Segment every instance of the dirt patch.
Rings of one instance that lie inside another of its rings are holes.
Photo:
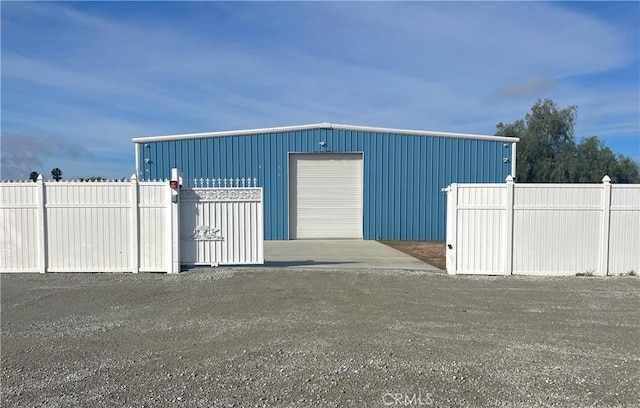
[[[446,245],[445,241],[379,241],[382,243],[395,249],[405,253],[411,256],[436,267],[443,270],[446,270]]]
[[[640,297],[640,279],[633,277],[597,278],[465,277],[436,274],[379,273],[354,270],[335,272],[315,270],[250,270],[218,269],[192,271],[178,275],[135,274],[14,274],[1,276],[2,407],[170,407],[253,406],[318,407],[366,406],[371,407],[435,406],[442,407],[583,407],[636,406],[640,398],[640,352],[638,348]]]

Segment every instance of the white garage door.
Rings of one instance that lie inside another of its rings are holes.
[[[290,239],[351,238],[362,239],[363,207],[363,167],[362,154],[318,153],[320,154],[290,154]]]

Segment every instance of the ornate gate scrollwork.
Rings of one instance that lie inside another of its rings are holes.
[[[207,225],[200,225],[195,227],[190,235],[184,236],[181,238],[188,239],[192,239],[196,241],[222,241],[225,239],[220,234],[220,229],[211,227]]]

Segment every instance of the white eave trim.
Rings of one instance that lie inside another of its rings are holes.
[[[404,134],[424,136],[486,140],[514,143],[519,141],[520,138],[499,136],[472,134],[417,130],[362,126],[335,124],[325,122],[315,124],[292,126],[240,130],[185,134],[133,138],[132,142],[137,143],[191,139],[228,136],[275,133],[316,129],[335,129],[366,132],[383,133]]]

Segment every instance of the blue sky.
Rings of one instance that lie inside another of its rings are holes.
[[[1,2],[1,179],[25,179],[33,169],[48,176],[52,167],[61,167],[66,178],[95,176],[128,177],[135,171],[132,137],[294,125],[323,122],[457,132],[494,134],[496,124],[523,118],[538,98],[552,98],[560,107],[578,105],[577,138],[598,135],[616,152],[640,159],[640,3],[636,2],[402,2],[313,2],[224,3],[220,2],[98,2]]]

